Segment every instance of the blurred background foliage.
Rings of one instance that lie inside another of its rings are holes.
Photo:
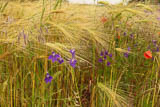
[[[156,4],[160,3],[160,0],[128,0],[131,2],[138,2],[151,3]],[[16,1],[23,2],[32,1],[30,2],[37,1],[41,1],[39,0],[0,0],[1,1]],[[68,1],[70,0],[45,0],[48,1],[54,1],[59,2]],[[97,0],[100,1],[102,0]],[[42,0],[42,1],[43,1],[44,0]],[[124,1],[125,1],[126,0],[124,0]]]

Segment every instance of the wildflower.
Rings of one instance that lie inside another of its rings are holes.
[[[128,51],[132,50],[130,49],[132,48],[128,47]]]
[[[135,35],[131,34],[130,33],[130,38],[132,38],[133,40],[133,36]]]
[[[101,20],[102,24],[103,23],[107,22],[107,18],[106,17],[102,17]]]
[[[127,52],[125,52],[124,55],[127,59],[129,55],[129,53]],[[128,47],[128,51],[132,50],[130,49],[132,48]]]
[[[77,60],[75,58],[75,49],[71,49],[73,50],[70,50],[71,55],[72,53],[72,58],[70,60],[70,64],[74,69],[76,66]]]
[[[159,52],[159,47],[156,47],[156,49],[153,49],[152,52]]]
[[[105,55],[108,55],[108,51],[105,51]]]
[[[157,41],[156,40],[152,40],[154,46],[155,44],[156,46]]]
[[[124,32],[124,36],[128,35],[126,34],[128,33]]]
[[[76,57],[75,56],[75,49],[71,49],[73,50],[70,50],[71,55],[72,53],[72,58]]]
[[[70,60],[70,64],[74,69],[76,66],[77,60],[73,58]]]
[[[109,54],[109,56],[111,59],[113,55],[111,54]]]
[[[57,59],[60,64],[61,64],[65,61],[60,57]]]
[[[120,39],[120,35],[118,35],[117,38]]]
[[[102,63],[103,61],[103,59],[101,58],[99,58],[99,62]]]
[[[102,52],[101,50],[100,56],[103,56],[104,54],[103,50]]]
[[[156,52],[159,52],[159,47],[157,47],[156,50]]]
[[[61,55],[54,53],[56,52],[52,52],[52,56],[51,54],[48,58],[50,61],[51,59],[53,63],[58,60],[58,59],[60,56]]]
[[[148,51],[144,52],[144,56],[147,60],[148,59],[152,58],[152,54],[151,51]]]
[[[46,83],[50,83],[52,81],[53,77],[49,75],[48,71],[45,78],[45,81]]]
[[[124,55],[126,58],[130,55],[128,53],[124,53]]]
[[[110,66],[112,64],[109,62],[107,62],[107,66]]]

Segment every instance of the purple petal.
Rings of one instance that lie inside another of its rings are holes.
[[[112,58],[112,54],[108,54],[110,55],[108,56]]]
[[[156,40],[152,40],[153,44],[156,45],[157,41]]]
[[[130,49],[132,48],[128,47],[128,51],[132,50]]]
[[[74,69],[76,66],[77,61],[75,59],[71,59],[70,62],[70,64]]]
[[[73,50],[70,50],[71,55],[72,53],[72,58],[76,57],[75,56],[75,49],[71,49]]]
[[[103,50],[102,52],[101,50],[100,56],[103,56],[104,54]]]
[[[108,55],[108,51],[105,51],[105,55]]]
[[[124,53],[124,55],[127,59],[129,55],[128,53]]]
[[[159,47],[157,47],[156,52],[159,52]]]
[[[130,38],[133,38],[133,34],[130,34]]]
[[[107,56],[104,56],[105,61],[107,58]]]
[[[53,64],[56,60],[57,62],[57,58],[53,57],[52,60]]]
[[[47,73],[45,78],[45,82],[48,83],[50,83],[52,81],[53,77],[48,74],[50,73]]]
[[[107,62],[107,66],[110,66],[112,64],[109,62]]]
[[[69,51],[71,52],[69,53],[74,54],[75,53],[75,49],[73,49]]]
[[[102,57],[101,59],[100,57],[99,62],[102,63],[103,61]]]
[[[61,56],[58,54],[57,54],[53,57],[58,58]]]
[[[53,57],[53,55],[50,55],[48,58],[50,61]]]
[[[54,52],[52,52],[52,54],[54,57],[56,53]]]
[[[58,62],[61,64],[65,61],[60,57],[59,59],[58,57]]]

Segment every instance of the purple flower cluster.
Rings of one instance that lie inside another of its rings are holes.
[[[160,45],[157,40],[153,40],[152,39],[151,44],[148,44],[150,45],[146,48],[153,51],[151,52],[159,52],[160,50],[159,51]]]
[[[129,54],[130,53],[126,52],[124,53],[124,57],[128,58]],[[128,51],[132,50],[130,49],[132,48],[128,47]]]
[[[127,34],[125,31],[123,35],[126,36]]]
[[[103,61],[107,60],[107,56],[109,56],[109,58],[112,58],[113,55],[110,53],[109,55],[108,51],[101,51],[99,61],[101,63],[103,63]],[[107,66],[110,66],[111,64],[111,62],[107,61]]]
[[[132,38],[133,40],[134,36],[133,34],[132,34],[130,34],[130,38]]]
[[[18,42],[19,44],[22,37],[24,41],[24,43],[23,41],[25,47],[29,41],[28,38],[28,34],[25,33],[23,29],[22,33],[21,31],[17,37],[18,37]]]
[[[45,81],[46,83],[50,83],[52,81],[53,77],[49,75],[48,71],[45,78]]]
[[[62,57],[58,54],[57,54],[54,52],[52,52],[52,53],[48,58],[50,61],[51,59],[53,63],[57,61],[58,62],[60,63],[58,64],[62,64],[64,61]],[[74,69],[76,66],[77,60],[75,58],[75,50],[73,49],[74,50],[70,50],[70,52],[72,55],[72,57],[69,62],[70,63],[70,67],[71,65]],[[47,83],[50,83],[52,81],[53,77],[49,75],[48,71],[45,78],[45,82]]]
[[[159,52],[159,46],[157,40],[152,40],[153,46],[152,52]]]
[[[70,64],[74,69],[76,66],[77,60],[75,58],[75,50],[73,49],[74,50],[70,50],[71,55],[72,53],[72,58],[70,60]]]
[[[61,65],[64,61],[60,55],[55,53],[56,52],[52,52],[52,56],[51,54],[48,58],[50,61],[51,59],[53,63],[57,61],[58,61]]]

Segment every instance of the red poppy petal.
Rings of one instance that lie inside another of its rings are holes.
[[[152,54],[151,51],[147,51],[144,53],[144,57],[147,59],[148,59],[152,58]]]
[[[119,34],[117,38],[120,39],[120,38]]]

